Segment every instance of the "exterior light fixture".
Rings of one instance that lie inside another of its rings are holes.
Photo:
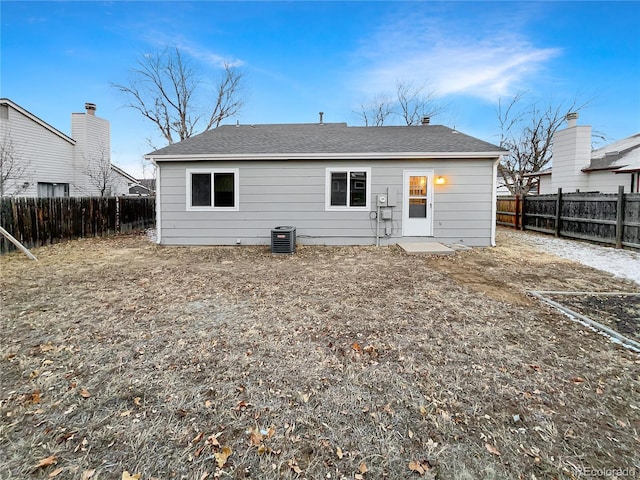
[[[446,182],[445,178],[443,176],[440,176],[436,177],[436,184],[441,185],[445,184]]]

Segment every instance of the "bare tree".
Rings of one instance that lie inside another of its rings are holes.
[[[442,111],[442,107],[435,102],[435,92],[431,91],[425,92],[425,86],[415,86],[414,84],[405,82],[398,82],[396,87],[397,93],[397,98],[399,109],[399,113],[406,126],[417,125],[421,123],[423,117],[433,117]]]
[[[527,194],[534,185],[534,178],[528,175],[539,171],[548,166],[551,159],[551,150],[554,133],[562,126],[567,114],[571,112],[577,112],[586,107],[587,103],[578,104],[577,100],[573,100],[569,105],[542,104],[536,101],[525,103],[526,92],[520,92],[512,98],[506,106],[499,100],[497,115],[500,127],[500,147],[509,150],[509,155],[504,156],[498,168],[499,173],[503,177],[505,184],[512,194]]]
[[[394,100],[387,95],[381,94],[377,94],[368,105],[361,104],[360,111],[356,112],[364,121],[365,126],[382,126],[386,120],[393,112]]]
[[[218,83],[216,93],[215,104],[210,116],[209,121],[204,131],[214,128],[217,128],[223,120],[237,114],[244,104],[242,94],[241,96],[243,75],[236,69],[225,62],[224,65],[224,71]]]
[[[105,146],[101,145],[95,153],[85,157],[85,170],[84,172],[87,176],[91,185],[97,189],[102,197],[111,196],[115,181],[115,176],[112,167],[109,154]]]
[[[15,146],[13,140],[8,131],[5,132],[0,143],[0,198],[6,194],[12,194],[7,190],[12,186],[16,186],[16,191],[20,190],[17,187],[18,182],[26,176],[29,165],[29,161],[24,159]]]
[[[233,66],[225,62],[223,66],[224,72],[215,89],[214,98],[206,100],[205,95],[201,93],[203,82],[191,63],[178,48],[168,48],[154,55],[145,55],[138,59],[136,67],[130,69],[131,79],[128,84],[112,84],[131,99],[128,106],[138,111],[146,118],[154,123],[168,144],[188,138],[197,133],[217,127],[225,119],[238,113],[243,105],[242,94],[243,75]],[[209,105],[204,112],[200,107],[201,105]]]
[[[437,102],[435,92],[425,90],[425,85],[417,86],[411,82],[397,81],[395,95],[377,94],[368,104],[361,104],[360,110],[356,112],[362,119],[365,125],[381,126],[389,122],[389,119],[394,117],[399,119],[400,123],[409,126],[420,124],[424,117],[432,117],[442,112],[444,108]]]
[[[148,188],[151,192],[155,192],[155,185],[156,181],[157,173],[156,165],[147,159],[141,158],[141,162],[142,178],[138,180],[144,187]]]

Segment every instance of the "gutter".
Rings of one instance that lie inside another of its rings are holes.
[[[159,166],[156,162],[154,157],[146,156],[144,158],[150,161],[155,165],[156,169],[155,195],[156,219],[156,243],[161,245],[162,233],[162,219],[160,206],[161,204],[160,200],[161,198],[161,170]]]
[[[256,160],[330,160],[334,159],[345,160],[378,160],[401,159],[483,159],[499,157],[505,154],[504,150],[494,152],[386,152],[320,153],[254,153],[232,154],[209,154],[145,155],[144,158],[155,162],[170,161],[224,160],[228,161],[239,160],[247,161]]]

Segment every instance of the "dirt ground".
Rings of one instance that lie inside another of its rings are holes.
[[[636,342],[640,342],[640,296],[627,294],[607,295],[594,295],[584,294],[580,295],[560,294],[551,294],[546,296],[577,313],[587,317],[615,331]]]
[[[516,233],[499,230],[497,248],[477,249],[446,257],[404,255],[397,247],[300,247],[293,256],[273,256],[267,247],[159,247],[142,235],[81,240],[35,249],[36,263],[17,253],[0,257],[0,290],[2,333],[0,340],[0,479],[42,478],[87,479],[325,479],[571,479],[588,477],[635,478],[640,474],[640,356],[571,321],[556,310],[527,294],[528,290],[640,292],[638,285],[533,249]]]

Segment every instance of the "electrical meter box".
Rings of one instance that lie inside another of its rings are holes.
[[[383,208],[381,211],[381,220],[392,220],[392,214],[393,212],[391,208]]]
[[[391,207],[395,207],[396,205],[396,201],[397,197],[396,193],[396,189],[392,187],[388,187],[387,190],[387,206]]]
[[[388,196],[385,194],[378,194],[376,198],[377,202],[377,206],[387,206],[388,202]]]

